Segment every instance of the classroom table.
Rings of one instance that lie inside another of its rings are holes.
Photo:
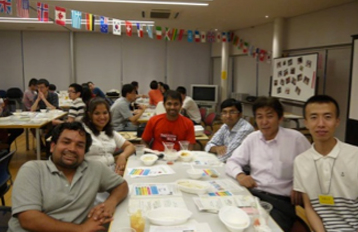
[[[46,113],[34,112],[19,112],[13,113],[14,115],[7,117],[0,118],[0,129],[13,129],[17,128],[30,129],[36,129],[36,148],[37,160],[41,160],[41,156],[40,133],[40,128],[52,122],[52,120],[60,118],[66,115],[67,113],[60,110],[52,110]]]
[[[128,161],[124,177],[130,186],[131,184],[146,183],[167,183],[174,182],[180,179],[188,179],[186,170],[191,168],[190,165],[180,161],[175,161],[173,165],[167,165],[175,171],[175,174],[161,175],[153,177],[143,177],[133,178],[128,175],[128,168],[142,167],[144,166],[141,162],[139,158],[135,156],[131,156]],[[201,212],[199,211],[192,198],[198,195],[196,195],[183,192],[181,197],[182,197],[188,210],[190,210],[193,214],[191,218],[200,223],[208,223],[212,232],[225,232],[229,231],[220,220],[217,213]],[[130,227],[130,219],[127,210],[130,199],[137,199],[143,196],[134,196],[129,195],[126,199],[117,206],[114,216],[114,219],[110,225],[109,232],[115,232],[117,228],[126,227]],[[220,175],[216,178],[212,178],[208,176],[200,179],[204,181],[213,180],[226,180],[230,177],[225,174],[225,168],[223,164],[220,166],[211,167],[205,166],[194,166],[197,168],[214,168]],[[282,231],[278,225],[269,216],[268,225],[273,232],[280,232]],[[240,194],[246,195],[250,195],[250,193],[247,189],[240,187],[243,191]],[[149,232],[150,225],[149,221],[146,220],[145,232]],[[158,160],[155,165],[166,165],[166,161]],[[253,225],[244,231],[247,232],[254,232]],[[232,179],[234,184],[238,183]],[[199,153],[204,153],[202,152],[196,151]],[[165,196],[160,197],[164,198]]]

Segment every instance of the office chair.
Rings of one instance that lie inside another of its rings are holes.
[[[12,215],[11,214],[12,212],[11,207],[4,206],[0,206],[0,232],[7,232],[8,228],[8,223]]]
[[[5,206],[5,202],[4,195],[7,193],[10,188],[12,184],[12,178],[9,169],[9,165],[12,157],[15,151],[8,152],[7,150],[2,150],[0,153],[0,194],[2,205]],[[10,180],[10,184],[8,183]]]
[[[22,103],[23,93],[21,89],[14,87],[13,88],[9,88],[6,93],[7,99],[9,103],[9,107],[13,113],[16,109],[21,109],[23,108]],[[15,109],[12,107],[10,105],[15,105]]]

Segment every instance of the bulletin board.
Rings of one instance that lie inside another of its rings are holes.
[[[273,66],[273,74],[271,84],[271,96],[274,97],[291,100],[304,102],[305,101],[316,93],[317,76],[318,52],[313,54],[298,55],[290,57],[280,58],[274,59]]]

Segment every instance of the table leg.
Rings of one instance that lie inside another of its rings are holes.
[[[28,128],[24,129],[27,131],[25,131],[26,139],[26,149],[28,152],[29,148],[29,129]]]
[[[37,160],[41,160],[41,145],[40,138],[41,140],[40,135],[40,128],[36,128],[36,148]]]

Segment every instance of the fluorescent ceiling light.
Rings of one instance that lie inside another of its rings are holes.
[[[179,5],[198,6],[208,6],[209,4],[210,3],[194,2],[180,2],[162,1],[154,1],[136,0],[132,0],[134,1],[128,0],[61,0],[61,2],[67,1],[74,2],[89,2],[108,3],[124,3],[143,4],[153,4],[172,5]],[[208,1],[212,1],[210,0],[205,0]]]

